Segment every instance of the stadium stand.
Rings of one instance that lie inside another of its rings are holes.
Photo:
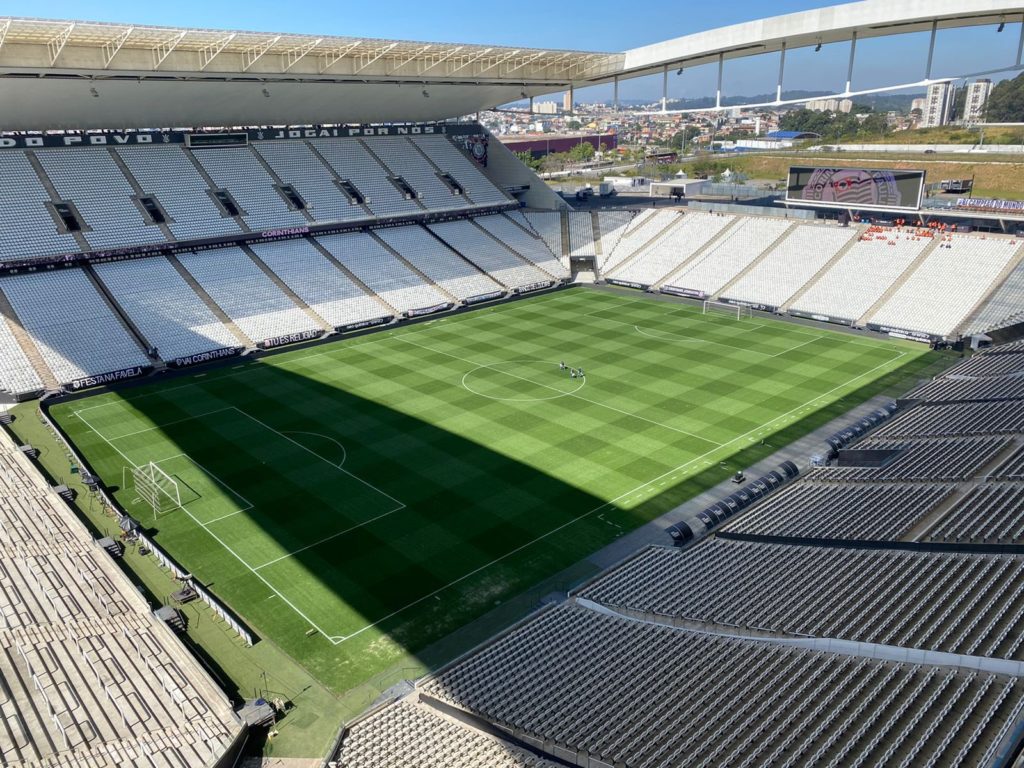
[[[6,766],[150,766],[154,768],[204,768],[217,762],[243,731],[227,699],[164,624],[154,618],[144,600],[70,512],[4,432],[0,434],[0,518],[4,555],[0,564],[0,760]]]
[[[928,257],[868,320],[871,324],[945,336],[952,334],[989,292],[997,278],[1019,251],[1021,244],[1004,238],[987,239],[968,235],[949,235]],[[957,285],[957,291],[948,291],[949,285]]]
[[[679,212],[651,209],[642,212],[630,221],[628,226],[623,229],[617,243],[612,251],[604,250],[604,261],[601,268],[605,275],[611,274],[617,267],[680,221],[682,216]]]
[[[542,239],[530,236],[504,214],[476,217],[474,221],[509,248],[551,275],[567,280],[571,277],[569,271],[551,252]]]
[[[1024,409],[1018,401],[1003,402],[926,404],[910,410],[899,416],[876,432],[875,436],[882,438],[936,436],[1003,434],[1024,432]]]
[[[543,239],[548,248],[557,259],[562,260],[563,252],[562,229],[562,214],[557,212],[544,212],[530,211],[523,214],[530,227]]]
[[[946,499],[954,488],[946,484],[861,484],[846,487],[823,483],[802,482],[785,489],[729,525],[724,531],[744,534],[813,539],[878,540],[899,539]]]
[[[744,217],[723,237],[709,249],[665,281],[667,285],[678,288],[698,291],[707,296],[715,295],[732,280],[744,270],[790,228],[791,222],[781,219]]]
[[[448,245],[464,255],[498,282],[512,290],[552,284],[553,280],[551,275],[512,251],[479,227],[466,220],[433,223],[428,227]]]
[[[420,226],[411,226],[380,229],[376,235],[443,290],[460,300],[503,292],[502,287]]]
[[[798,292],[814,275],[847,246],[856,234],[856,230],[841,227],[804,225],[798,227],[754,264],[734,282],[722,290],[722,295],[738,301],[770,307],[779,307]],[[763,239],[770,237],[770,233],[760,235]]]
[[[997,401],[1015,399],[1024,399],[1024,376],[1008,376],[968,379],[943,377],[922,385],[910,393],[907,397],[925,399],[933,403],[943,402]]]
[[[451,140],[441,136],[413,136],[408,139],[436,166],[450,174],[464,191],[466,197],[478,206],[486,206],[506,204],[514,202],[493,184],[483,173],[475,162],[471,161]]]
[[[1024,374],[1024,344],[1007,344],[985,349],[980,353],[974,355],[946,371],[944,375],[945,380],[949,381],[959,378],[972,378],[997,377],[1018,374]]]
[[[894,460],[882,467],[831,467],[814,469],[809,477],[813,479],[858,482],[884,481],[967,480],[1013,443],[1010,439],[997,437],[947,438],[908,440],[867,440],[857,444],[859,450],[900,451]]]
[[[164,360],[183,358],[204,352],[237,346],[238,341],[196,294],[166,259],[158,256],[149,258],[98,264],[93,268],[111,294],[158,351]]]
[[[990,474],[993,478],[1003,480],[1024,480],[1024,443]]]
[[[685,263],[734,222],[734,217],[699,212],[687,213],[678,224],[651,246],[632,258],[613,274],[615,279],[647,285],[653,285]]]
[[[46,205],[51,202],[50,197],[25,154],[18,152],[0,152],[0,259],[13,261],[48,255],[74,252],[79,250],[76,240],[70,233],[58,231],[56,218],[47,210]]]
[[[980,765],[991,757],[1021,707],[1021,692],[1016,679],[964,670],[881,661],[704,634],[628,619],[568,603],[547,611],[420,685],[421,698],[436,700],[483,719],[576,765],[858,765],[863,764]],[[952,743],[967,717],[964,707],[976,718],[962,740]]]
[[[319,316],[336,328],[350,326],[390,315],[385,306],[364,291],[316,249],[308,239],[297,239],[254,244],[250,246],[260,259],[271,269]]]
[[[254,342],[260,343],[294,334],[306,334],[319,329],[312,319],[275,285],[259,267],[239,247],[229,247],[211,251],[179,254],[178,259],[202,288],[237,326]]]
[[[370,153],[365,144],[357,139],[310,139],[309,144],[330,166],[340,179],[350,182],[364,199],[365,204],[374,217],[383,217],[419,213],[424,209],[414,200],[408,199],[394,184],[388,175],[387,169]]]
[[[438,211],[467,208],[469,204],[464,196],[445,184],[429,160],[405,137],[379,137],[367,144],[374,153],[390,170],[395,177],[401,177],[417,192],[418,198],[425,208]]]
[[[136,194],[107,148],[85,148],[36,150],[35,155],[62,200],[72,201],[81,219],[85,239],[91,248],[99,249],[165,242],[167,238],[157,225],[146,220],[134,201]]]
[[[996,289],[964,327],[962,335],[969,336],[980,334],[990,330],[1024,322],[1024,261],[1021,261],[1000,287]]]
[[[569,257],[596,257],[595,239],[593,225],[593,218],[591,212],[584,212],[570,211],[565,214],[568,218],[569,244]]]
[[[995,482],[978,486],[958,501],[941,520],[940,524],[928,530],[927,540],[941,542],[990,542],[1004,544],[1014,544],[1024,538],[1024,482],[1001,483]],[[1023,480],[1024,447],[1009,462],[1005,469],[1002,467],[992,474],[998,479],[1008,479]]]
[[[603,258],[598,268],[603,269],[607,268],[607,259],[615,250],[622,236],[630,226],[635,214],[630,211],[599,211],[598,216],[598,225],[600,229],[600,239]]]
[[[377,239],[365,232],[351,232],[317,237],[317,241],[350,272],[399,314],[450,303],[450,299],[399,260]]]
[[[807,291],[792,303],[789,309],[835,318],[840,318],[852,322],[861,318],[934,241],[906,234],[876,232],[861,235],[830,269],[811,285]]]
[[[168,217],[168,227],[178,241],[239,234],[242,230],[235,219],[220,211],[210,194],[210,187],[190,160],[181,146],[176,145],[119,147],[115,150],[145,193],[154,196]]]
[[[54,272],[17,275],[0,278],[0,288],[9,300],[26,331],[30,334],[44,361],[62,385],[100,374],[131,368],[148,366],[151,362],[82,269],[66,269]]]
[[[0,389],[17,396],[39,392],[44,388],[42,380],[16,339],[13,332],[4,318],[0,315]]]

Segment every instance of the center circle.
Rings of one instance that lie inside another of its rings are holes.
[[[580,390],[585,384],[585,378],[572,379],[569,368],[561,369],[559,363],[543,360],[521,359],[476,366],[462,377],[462,386],[471,393],[493,400],[512,402],[533,402],[551,400],[572,395]],[[503,389],[511,389],[536,390],[537,395],[504,395],[498,393]]]

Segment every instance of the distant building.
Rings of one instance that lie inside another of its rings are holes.
[[[565,91],[563,98],[563,111],[566,113],[571,113],[573,109],[573,96],[572,91]]]
[[[549,114],[551,115],[558,114],[559,110],[559,106],[557,102],[553,101],[545,101],[541,102],[535,102],[534,107],[534,112],[538,114]]]
[[[955,87],[949,82],[932,83],[928,88],[925,106],[922,113],[921,127],[935,127],[948,124],[951,120],[955,96]]]
[[[820,99],[812,100],[806,104],[808,110],[821,112],[833,112],[850,113],[853,106],[852,100],[848,99],[841,99],[832,98],[828,99]]]
[[[993,88],[993,83],[987,79],[980,79],[970,83],[967,87],[963,119],[964,123],[974,123],[984,121],[986,104]]]

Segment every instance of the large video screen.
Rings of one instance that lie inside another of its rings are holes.
[[[924,171],[863,168],[818,168],[794,166],[790,168],[787,192],[787,201],[847,208],[878,208],[916,210],[920,207],[924,186]]]

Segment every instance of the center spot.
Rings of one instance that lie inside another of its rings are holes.
[[[569,370],[561,370],[557,361],[532,360],[511,360],[476,367],[465,374],[462,379],[462,386],[474,394],[494,400],[513,402],[530,402],[550,400],[568,396],[580,390],[585,384],[585,378],[571,378]]]

